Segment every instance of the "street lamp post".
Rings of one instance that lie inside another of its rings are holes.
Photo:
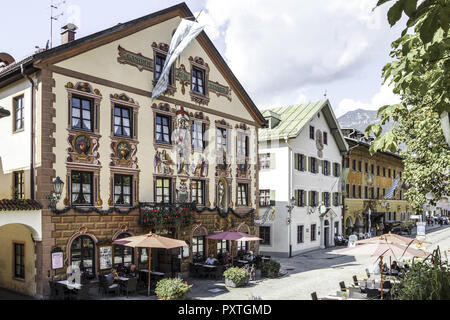
[[[292,250],[291,231],[291,214],[294,207],[294,204],[295,200],[293,196],[289,201],[289,203],[286,207],[288,210],[288,217],[287,221],[288,229],[289,247],[289,258],[293,257],[292,256]]]

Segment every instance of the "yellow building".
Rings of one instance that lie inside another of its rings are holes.
[[[252,219],[258,208],[257,129],[265,125],[265,120],[206,34],[202,32],[182,53],[172,68],[167,91],[153,102],[151,96],[167,55],[172,36],[182,19],[194,16],[184,3],[76,40],[75,26],[69,24],[63,29],[61,45],[16,62],[6,55],[1,62],[7,66],[0,69],[0,106],[12,114],[0,120],[0,198],[36,199],[44,208],[37,210],[38,222],[22,221],[27,227],[20,232],[40,234],[25,248],[24,259],[17,262],[29,272],[20,280],[0,276],[0,286],[20,291],[15,281],[35,280],[36,286],[25,292],[42,297],[49,295],[49,279],[65,273],[66,267],[76,264],[92,277],[110,270],[112,266],[135,264],[143,268],[148,261],[146,250],[134,251],[111,243],[116,239],[153,231],[186,240],[188,249],[152,253],[152,266],[164,272],[186,272],[192,259],[232,249],[229,244],[206,239],[206,235],[222,230],[236,229],[249,233],[257,233]],[[152,212],[166,206],[196,202],[194,222],[179,225],[170,217],[155,223]],[[0,213],[0,233],[6,237],[1,243],[13,243],[12,220],[3,220]],[[48,196],[55,195],[53,183],[58,176],[64,184],[54,207],[49,208]],[[53,267],[51,256],[62,251],[63,267]],[[257,250],[256,244],[236,243],[233,252],[244,248]],[[10,253],[0,256],[0,264],[10,264]],[[9,216],[17,218],[20,214],[12,210]]]
[[[353,129],[342,129],[351,150],[348,155],[344,157],[344,167],[349,169],[345,187],[344,210],[344,232],[348,235],[354,233],[369,233],[369,224],[372,234],[379,234],[389,231],[406,230],[415,223],[409,218],[413,212],[413,208],[404,197],[405,190],[401,178],[404,169],[401,156],[390,152],[379,152],[371,156],[369,150],[371,141],[365,139],[363,133]]]

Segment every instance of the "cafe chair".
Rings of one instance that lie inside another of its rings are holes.
[[[129,292],[133,292],[136,296],[137,292],[137,278],[133,277],[134,278],[129,278],[129,279],[123,287],[121,287],[121,291],[126,292],[127,299],[129,295]]]
[[[88,284],[86,284],[81,286],[81,289],[77,290],[77,291],[74,297],[76,301],[77,300],[89,300],[89,291],[91,286]]]
[[[57,283],[53,281],[49,281],[50,289],[51,293],[50,298],[52,300],[64,300],[65,296],[64,297],[64,292],[63,287],[58,285]]]
[[[342,280],[339,284],[340,287],[342,292],[346,292],[346,288],[347,289],[345,285],[345,282],[343,281]]]
[[[101,289],[102,288],[105,295],[107,295],[111,292],[113,292],[117,295],[119,295],[119,284],[109,283],[106,277],[107,276],[101,275],[99,277],[100,285]]]
[[[314,293],[311,293],[312,300],[318,300],[318,297],[316,292],[312,292]]]
[[[225,266],[221,265],[220,265],[216,267],[216,268],[211,274],[212,277],[217,280],[221,280],[223,278],[223,274],[225,270]]]
[[[370,299],[380,299],[381,295],[379,291],[376,289],[368,289],[366,290],[367,296],[367,298]]]
[[[190,263],[189,266],[189,273],[190,277],[195,278],[198,276],[198,267],[196,266],[192,263]]]

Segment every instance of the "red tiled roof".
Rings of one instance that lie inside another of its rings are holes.
[[[5,200],[0,200],[0,211],[25,211],[38,210],[42,209],[42,205],[37,201],[36,200],[22,199],[18,200],[4,199]]]

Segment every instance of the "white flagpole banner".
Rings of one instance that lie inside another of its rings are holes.
[[[198,35],[205,27],[205,26],[195,22],[184,19],[183,18],[175,33],[171,41],[170,47],[166,59],[164,66],[158,81],[152,92],[152,101],[165,92],[167,88],[169,80],[169,75],[171,67],[176,60],[183,51]]]

